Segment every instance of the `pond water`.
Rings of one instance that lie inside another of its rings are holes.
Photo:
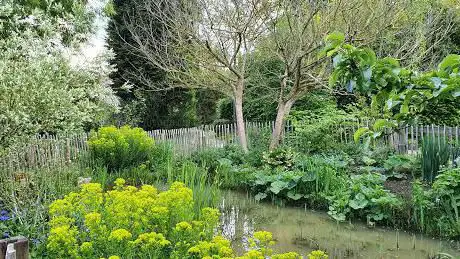
[[[324,212],[317,212],[302,208],[280,207],[267,203],[258,203],[246,193],[224,192],[221,206],[222,216],[221,223],[223,235],[232,241],[233,248],[239,253],[243,253],[248,247],[248,237],[251,237],[254,231],[264,230],[272,232],[277,244],[274,248],[276,252],[283,252],[294,251],[304,255],[313,250],[319,249],[327,251],[329,258],[362,258],[371,259],[390,258],[419,259],[430,258],[439,253],[446,253],[456,258],[460,258],[460,242],[451,242],[434,239],[417,234],[416,235],[394,230],[378,228],[370,228],[361,223],[337,223]]]

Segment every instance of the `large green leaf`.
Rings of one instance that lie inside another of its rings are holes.
[[[274,181],[276,182],[272,182],[270,187],[270,191],[275,194],[279,194],[283,189],[287,189],[289,184],[288,182],[280,181]]]
[[[364,137],[364,135],[369,133],[370,131],[368,127],[364,127],[360,128],[355,132],[353,138],[354,136],[354,140],[357,144],[363,135]]]
[[[441,62],[439,65],[439,70],[447,72],[449,72],[449,73],[456,67],[458,68],[460,65],[460,55],[452,54],[447,56],[441,61]]]
[[[345,40],[345,35],[343,33],[339,32],[332,32],[325,37],[325,41],[328,42],[332,42],[338,45],[339,44],[344,42]]]
[[[257,194],[254,196],[254,198],[257,202],[258,201],[265,199],[267,196],[267,194],[262,192]]]
[[[355,199],[350,200],[349,204],[351,208],[355,209],[356,210],[361,209],[366,207],[368,203],[368,201],[365,196],[361,193],[359,193],[353,198]]]
[[[379,119],[377,120],[376,120],[373,126],[373,130],[376,131],[380,131],[384,129],[385,128],[391,128],[395,126],[396,126],[395,123],[385,119]]]
[[[315,171],[309,170],[311,171],[308,171],[303,175],[302,180],[304,182],[308,182],[315,181],[317,178],[317,173]]]
[[[304,196],[301,194],[296,193],[294,190],[292,190],[287,193],[287,197],[293,200],[298,200]]]
[[[329,34],[325,37],[325,42],[326,42],[325,46],[319,54],[320,57],[328,56],[329,57],[333,56],[339,50],[337,49],[345,40],[345,35],[342,33],[338,32],[334,32]]]

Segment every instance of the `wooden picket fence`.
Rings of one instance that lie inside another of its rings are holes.
[[[27,171],[28,169],[61,167],[72,162],[74,160],[78,159],[81,154],[88,151],[88,146],[86,142],[89,134],[83,133],[82,134],[66,135],[62,135],[58,136],[54,135],[38,135],[28,140],[27,143],[19,143],[9,150],[9,153],[0,157],[0,172],[18,172]]]
[[[90,134],[86,133],[72,135],[40,135],[32,138],[24,144],[19,144],[7,154],[0,157],[0,173],[5,172],[20,172],[38,168],[51,168],[64,166],[79,158],[81,154],[87,153],[88,149],[87,140]],[[235,123],[227,123],[229,124],[206,125],[190,128],[173,129],[163,130],[164,129],[148,131],[147,133],[158,143],[170,145],[176,155],[189,155],[193,152],[209,148],[220,148],[232,143],[238,143],[237,131]],[[246,122],[247,133],[258,132],[262,130],[271,131],[273,127],[273,122]]]
[[[36,136],[26,143],[0,157],[0,172],[19,172],[37,168],[46,168],[61,167],[72,162],[88,151],[87,141],[88,137],[87,133],[72,135],[44,135]],[[193,152],[209,148],[220,148],[233,143],[238,143],[237,131],[235,122],[226,124],[206,125],[190,128],[147,131],[150,136],[155,139],[156,143],[170,144],[176,155],[189,155]],[[460,127],[454,127],[431,125],[405,125],[395,131],[387,133],[379,140],[379,144],[391,146],[399,153],[413,153],[420,149],[421,139],[427,136],[439,138],[446,138],[452,142],[460,142]],[[331,129],[331,134],[335,134],[338,141],[347,143],[352,142],[354,133],[358,128],[372,125],[371,121],[354,121],[345,123],[339,122]],[[260,140],[249,138],[256,133],[265,132],[270,134],[274,126],[273,120],[266,122],[246,122],[246,126],[249,142]],[[293,141],[297,133],[291,123],[287,122],[284,129],[284,138]]]
[[[402,154],[413,154],[421,148],[421,142],[423,138],[427,137],[441,139],[445,139],[450,143],[455,143],[460,144],[460,127],[458,126],[453,127],[442,125],[402,125],[395,130],[391,131],[386,131],[382,137],[378,140],[379,144],[393,147],[396,152]],[[372,123],[369,121],[360,121],[353,123],[339,124],[338,128],[340,133],[340,141],[347,143],[354,141],[354,134],[360,127],[372,127]]]
[[[230,123],[228,124],[206,125],[190,128],[185,128],[165,130],[158,130],[148,131],[148,134],[158,143],[167,143],[171,144],[176,154],[181,155],[189,155],[196,151],[211,148],[221,148],[229,144],[238,143],[238,139],[236,123]],[[247,122],[245,123],[247,134],[257,132],[264,130],[271,131],[274,126],[274,121],[269,121],[267,122]]]

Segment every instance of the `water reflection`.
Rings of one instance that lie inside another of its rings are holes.
[[[338,224],[332,220],[324,213],[315,212],[299,208],[282,208],[265,203],[259,204],[245,194],[230,192],[224,194],[220,208],[222,212],[221,223],[222,234],[231,241],[235,250],[240,254],[248,250],[248,238],[252,236],[255,230],[264,230],[272,232],[277,244],[274,251],[280,252],[295,251],[303,255],[308,254],[311,250],[321,249],[327,251],[331,258],[401,258],[414,259],[431,258],[436,254],[440,252],[448,253],[456,258],[460,258],[459,244],[424,237],[420,235],[413,235],[403,232],[378,228],[372,229],[358,223],[346,223]]]

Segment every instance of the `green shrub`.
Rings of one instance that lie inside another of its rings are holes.
[[[259,200],[269,197],[275,197],[293,202],[299,201],[308,202],[313,205],[324,206],[326,202],[325,197],[332,194],[334,190],[344,188],[345,180],[345,169],[346,163],[342,161],[327,157],[317,156],[311,157],[298,157],[293,163],[292,170],[288,171],[283,167],[268,168],[261,170],[255,171],[252,178],[249,182],[249,185],[256,194],[256,199]]]
[[[460,169],[452,169],[442,172],[436,178],[433,184],[433,193],[435,200],[443,213],[439,220],[438,226],[441,230],[441,234],[447,236],[451,237],[455,237],[460,236]]]
[[[251,166],[258,167],[263,166],[263,153],[267,151],[270,143],[271,137],[271,129],[266,128],[257,131],[255,130],[248,130],[249,139],[250,143],[250,147],[249,152],[245,155],[247,163]]]
[[[142,128],[132,128],[129,126],[125,126],[118,128],[111,126],[107,127],[102,127],[96,132],[92,132],[88,141],[89,149],[93,159],[107,167],[110,171],[114,171],[130,167],[135,167],[143,163],[147,163],[154,148],[154,141]]]
[[[418,230],[434,235],[451,238],[458,238],[460,235],[460,217],[459,213],[460,207],[460,169],[449,169],[439,174],[436,178],[431,188],[428,186],[424,186],[418,181],[414,182],[413,186],[412,197],[413,210],[412,221]]]
[[[272,151],[266,152],[263,153],[263,162],[271,168],[275,168],[279,167],[285,170],[287,170],[291,169],[294,165],[294,163],[297,153],[292,150],[294,149],[288,148],[284,148],[280,147]]]
[[[402,203],[395,195],[384,189],[383,184],[386,178],[380,174],[375,173],[371,174],[355,175],[350,178],[345,186],[347,188],[337,189],[333,196],[328,197],[329,203],[329,210],[328,214],[338,221],[343,221],[348,217],[353,217],[366,219],[369,221],[379,221],[391,219],[392,214]]]
[[[327,99],[320,103],[323,105],[311,110],[306,110],[292,111],[290,117],[294,131],[288,134],[288,143],[301,153],[314,153],[332,150],[335,148],[340,139],[340,130],[336,127],[337,123],[346,119],[347,115],[344,111],[337,108],[335,101]]]

